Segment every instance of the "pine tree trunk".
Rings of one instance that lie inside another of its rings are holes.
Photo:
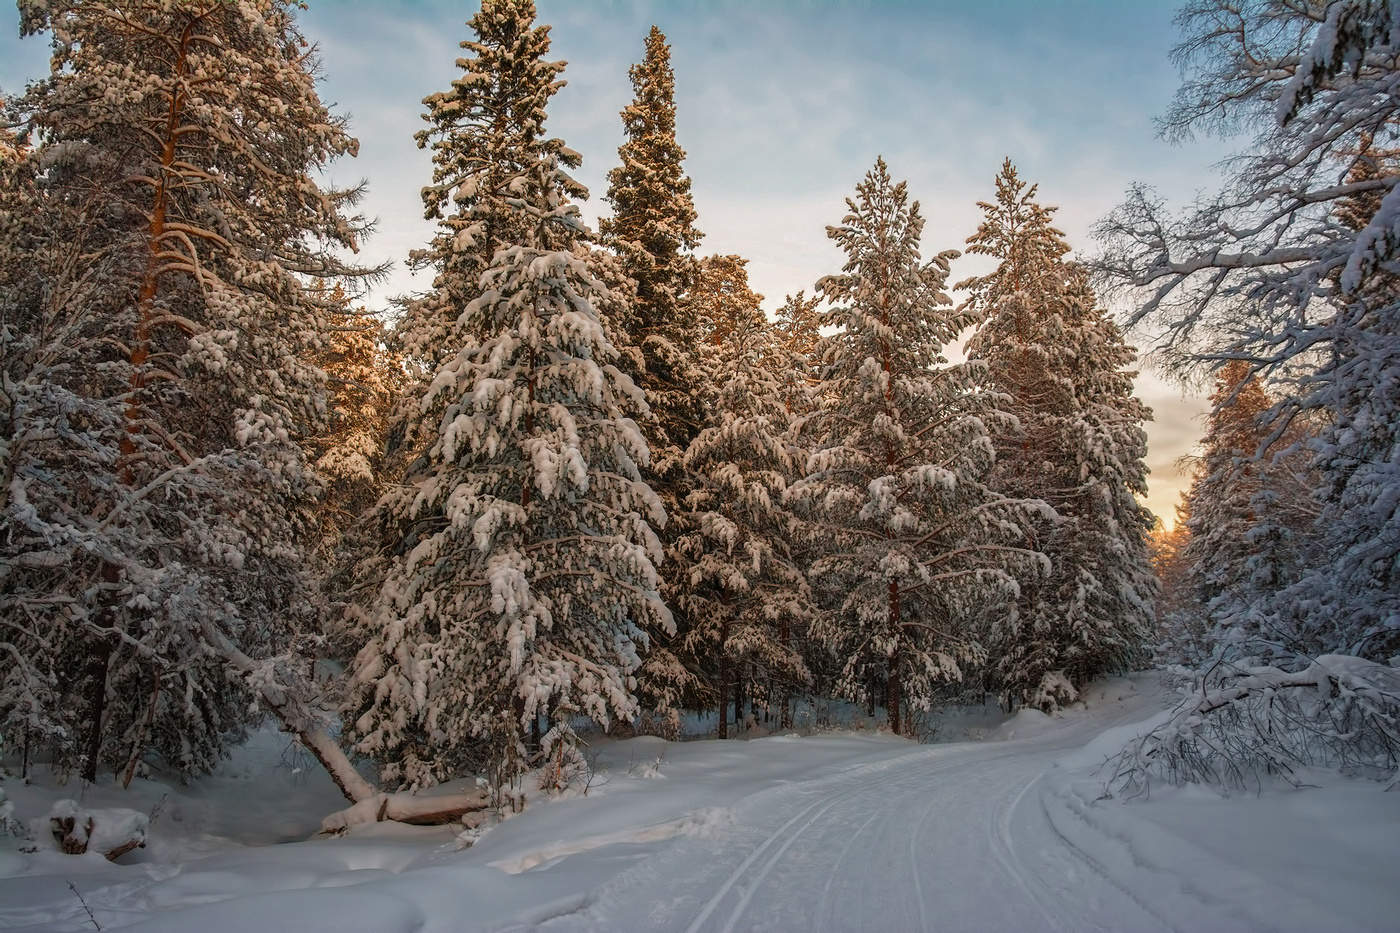
[[[91,648],[87,669],[88,685],[88,729],[81,777],[90,783],[96,781],[102,743],[102,728],[105,711],[108,673],[114,648],[109,636],[102,636]],[[114,589],[120,578],[120,572],[115,565],[104,562],[102,568],[103,583]],[[115,627],[115,611],[109,607],[101,612],[99,628],[110,630]],[[113,599],[110,593],[104,593],[103,600]]]
[[[729,633],[729,621],[725,619],[720,623],[718,661],[718,738],[723,739],[728,738],[728,692],[730,672],[729,659],[726,649]]]
[[[737,733],[741,733],[743,729],[742,707],[745,683],[744,682],[744,662],[736,661],[735,668],[733,698],[735,727]]]
[[[896,735],[902,735],[901,706],[902,702],[899,663],[899,652],[896,648],[888,658],[886,693],[886,705],[891,731]],[[891,581],[888,586],[889,601],[888,616],[890,630],[897,635],[900,630],[901,616],[900,596],[898,582]]]
[[[88,665],[89,687],[88,712],[88,730],[81,777],[88,782],[95,782],[102,738],[101,725],[105,707],[107,664],[110,653],[95,649]]]
[[[137,451],[136,439],[142,434],[143,411],[141,398],[146,382],[145,368],[149,355],[151,326],[166,235],[166,221],[169,198],[167,179],[175,164],[184,96],[179,84],[186,77],[189,50],[197,23],[206,13],[186,24],[182,32],[173,68],[174,73],[161,149],[159,174],[156,179],[151,212],[148,218],[147,253],[137,303],[137,323],[128,354],[129,366],[128,393],[124,414],[124,433],[120,443],[117,469],[119,488],[133,487],[132,463]],[[92,679],[89,701],[89,730],[83,776],[87,781],[95,781],[102,740],[102,719],[105,709],[108,670],[114,646],[112,638],[106,635],[93,648],[89,663],[89,674]],[[120,578],[120,568],[104,562],[102,569],[103,581],[114,589]],[[113,629],[116,624],[116,612],[110,604],[99,616],[99,627]],[[105,599],[114,600],[114,594],[107,593]]]
[[[899,667],[899,656],[896,652],[888,660],[888,678],[886,688],[886,703],[891,731],[896,735],[903,735],[903,725],[901,713],[902,701],[902,694]]]
[[[786,731],[792,729],[791,696],[792,692],[791,679],[785,676],[779,686],[777,694],[781,707],[779,717],[779,726],[781,730]],[[785,617],[780,626],[779,635],[780,644],[786,654],[789,647],[790,639],[790,625]]]

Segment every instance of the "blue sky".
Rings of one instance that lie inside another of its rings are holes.
[[[1157,138],[1152,118],[1165,110],[1180,78],[1167,56],[1176,39],[1175,0],[984,0],[974,3],[863,2],[538,0],[541,21],[552,24],[553,56],[567,60],[567,87],[554,99],[548,130],[585,155],[579,178],[594,192],[584,214],[596,219],[621,134],[618,112],[631,98],[626,68],[640,57],[645,33],[654,22],[670,39],[677,80],[678,137],[686,149],[706,252],[735,252],[750,259],[751,282],[769,307],[839,267],[840,255],[824,236],[824,226],[841,220],[844,198],[880,153],[922,203],[928,220],[925,251],[960,248],[979,220],[975,201],[989,197],[1002,157],[1010,155],[1025,178],[1040,183],[1043,200],[1060,206],[1059,221],[1075,249],[1092,252],[1089,230],[1135,180],[1148,182],[1177,204],[1216,184],[1214,165],[1226,152],[1217,140],[1174,147]],[[428,235],[418,196],[430,163],[413,142],[424,95],[448,86],[474,4],[468,0],[312,0],[302,26],[323,51],[323,96],[351,115],[361,157],[332,168],[336,181],[370,180],[366,212],[379,218],[379,232],[365,250],[372,259],[393,259],[399,268],[373,302],[414,287],[401,260]],[[1153,481],[1149,504],[1167,520],[1183,479],[1174,461],[1189,451],[1201,430],[1199,400],[1147,373],[1138,389],[1158,415],[1150,430]],[[47,67],[45,38],[18,39],[15,7],[0,7],[0,90],[14,90]],[[953,280],[981,271],[984,265],[967,257],[954,263]]]

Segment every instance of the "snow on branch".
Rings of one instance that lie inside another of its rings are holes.
[[[1203,783],[1227,790],[1259,789],[1270,775],[1297,785],[1296,767],[1331,766],[1353,773],[1391,781],[1390,790],[1400,784],[1400,670],[1349,655],[1323,655],[1295,672],[1272,666],[1245,666],[1219,662],[1198,679],[1193,689],[1165,721],[1128,744],[1105,765],[1107,792],[1122,796],[1147,796],[1153,780],[1164,780],[1172,784]]]

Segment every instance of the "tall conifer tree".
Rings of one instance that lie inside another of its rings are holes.
[[[619,368],[597,311],[614,300],[590,267],[588,235],[573,198],[587,194],[565,171],[580,159],[559,140],[544,135],[547,103],[562,85],[563,62],[548,61],[549,27],[536,24],[531,0],[488,0],[468,24],[474,32],[452,90],[427,97],[436,170],[424,201],[443,216],[432,248],[439,283],[422,307],[450,310],[441,364],[425,381],[406,427],[408,474],[380,503],[393,554],[369,614],[369,641],[356,658],[349,726],[358,750],[383,762],[387,779],[420,786],[483,767],[506,794],[524,769],[531,725],[547,715],[554,726],[543,742],[563,755],[572,746],[571,719],[579,713],[601,723],[634,714],[633,675],[647,640],[645,630],[666,631],[669,625],[653,565],[662,555],[651,525],[665,520],[659,502],[637,473],[647,460],[647,445],[632,416],[646,413],[640,392]]]
[[[1070,248],[1053,224],[1054,208],[1039,204],[1037,186],[1024,183],[1008,158],[996,179],[996,200],[978,203],[986,216],[969,242],[969,252],[999,260],[994,270],[959,284],[970,293],[964,308],[981,323],[967,347],[971,357],[985,361],[993,387],[1008,398],[1015,425],[995,432],[998,459],[993,484],[1006,495],[1046,501],[1059,515],[1032,524],[1026,546],[1047,554],[1052,572],[1044,579],[1023,581],[1017,614],[994,634],[992,677],[1010,702],[1029,702],[1047,709],[1073,698],[1077,686],[1108,669],[1133,662],[1152,616],[1153,581],[1145,547],[1152,516],[1133,498],[1145,489],[1145,408],[1132,397],[1132,351],[1113,322],[1099,309],[1084,273],[1064,259]]]
[[[121,768],[127,779],[148,753],[179,770],[207,769],[252,716],[247,674],[259,693],[282,675],[316,602],[304,555],[314,546],[313,481],[299,443],[321,427],[324,385],[314,359],[327,324],[324,281],[365,274],[334,257],[355,248],[365,225],[345,213],[359,192],[327,189],[316,178],[330,160],[356,151],[356,142],[316,95],[313,57],[294,20],[296,2],[20,2],[22,30],[53,33],[52,73],[15,102],[34,144],[0,210],[1,266],[27,256],[23,272],[0,280],[0,303],[18,326],[4,328],[5,490],[0,496],[0,613],[36,636],[22,649],[43,658],[35,676],[52,676],[49,693],[23,700],[27,725],[56,736],[55,759],[92,779],[100,762]]]
[[[1305,438],[1296,423],[1286,436],[1275,438],[1268,419],[1276,402],[1244,361],[1234,360],[1221,367],[1211,396],[1212,408],[1203,445],[1200,468],[1187,495],[1189,537],[1182,554],[1193,598],[1215,645],[1235,653],[1243,642],[1247,654],[1281,657],[1292,651],[1314,652],[1325,646],[1297,641],[1263,611],[1275,592],[1296,578],[1307,528],[1315,514],[1309,493],[1315,478],[1309,475],[1300,442]]]
[[[602,241],[618,253],[624,273],[635,283],[635,298],[627,342],[637,350],[632,376],[645,392],[651,418],[643,424],[652,459],[648,480],[661,498],[670,520],[662,533],[669,553],[686,525],[683,502],[690,488],[682,461],[688,445],[706,424],[708,406],[701,350],[703,331],[698,310],[687,298],[695,276],[691,252],[700,242],[690,182],[683,169],[684,151],[676,141],[676,107],[669,45],[660,30],[653,26],[646,39],[644,60],[629,70],[635,98],[621,113],[626,138],[618,150],[620,164],[609,172],[607,196],[614,213],[600,222]],[[699,684],[694,666],[678,657],[658,631],[640,680],[645,702],[660,709],[673,707]],[[667,601],[675,606],[684,601],[685,572],[670,561],[664,568]]]
[[[790,726],[789,693],[811,679],[797,647],[813,615],[808,583],[797,558],[803,528],[785,501],[787,489],[802,467],[788,439],[791,414],[784,402],[782,378],[792,361],[755,304],[747,305],[741,294],[738,308],[751,307],[751,313],[718,312],[725,325],[713,359],[719,381],[713,424],[698,434],[686,452],[685,466],[695,479],[687,505],[693,517],[688,531],[678,539],[676,553],[688,576],[682,607],[690,624],[682,640],[683,655],[711,674],[720,712],[719,737],[726,738],[728,699],[733,688],[736,725],[741,725],[745,683],[753,695],[760,686],[769,688],[768,704],[779,707],[780,724]]]
[[[793,486],[792,499],[811,517],[820,555],[810,569],[825,610],[818,630],[842,666],[839,688],[857,698],[882,681],[892,728],[904,731],[903,708],[928,709],[938,684],[961,679],[964,665],[983,656],[971,624],[1012,601],[1017,585],[1009,568],[1038,556],[1020,546],[1022,504],[997,494],[986,483],[995,457],[988,429],[1004,428],[1007,417],[997,408],[997,398],[980,387],[984,364],[949,364],[942,352],[971,321],[966,312],[954,310],[944,290],[952,250],[924,262],[918,249],[925,222],[903,183],[893,184],[881,159],[859,185],[841,226],[828,228],[828,234],[847,254],[842,273],[822,279],[817,287],[831,305],[822,322],[836,331],[823,340],[824,377],[818,409],[804,425],[813,449],[805,478]]]

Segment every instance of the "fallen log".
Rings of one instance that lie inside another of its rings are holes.
[[[442,825],[459,821],[468,822],[468,815],[487,809],[490,800],[484,790],[470,793],[427,795],[417,795],[405,793],[381,793],[329,815],[322,820],[321,834],[340,834],[353,826],[367,823],[391,821],[415,825]]]
[[[80,855],[95,850],[112,862],[132,850],[145,846],[149,820],[148,815],[129,809],[84,809],[74,800],[64,799],[54,802],[49,814],[50,831],[60,850],[66,854]]]

